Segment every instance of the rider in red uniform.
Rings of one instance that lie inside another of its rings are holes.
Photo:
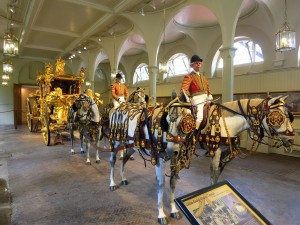
[[[202,65],[203,59],[202,59],[197,55],[193,55],[191,58],[190,64],[192,68],[192,70],[189,74],[185,75],[182,84],[181,88],[181,92],[184,92],[189,97],[190,97],[194,104],[197,105],[197,110],[196,129],[198,129],[203,119],[203,107],[206,101],[211,101],[213,98],[210,92],[210,88],[207,80],[205,76],[201,73],[200,74],[200,69]]]

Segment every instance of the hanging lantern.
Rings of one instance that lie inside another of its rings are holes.
[[[164,74],[167,73],[167,63],[168,62],[164,61],[160,63],[159,64],[159,69],[160,73]]]
[[[9,75],[5,74],[3,75],[2,76],[2,80],[5,81],[9,81],[10,78]]]
[[[276,51],[283,52],[288,51],[295,50],[296,46],[296,42],[295,39],[296,39],[295,35],[295,31],[291,29],[288,23],[287,22],[287,4],[286,0],[285,1],[285,17],[284,22],[282,26],[276,34],[275,36],[276,38]]]
[[[165,37],[166,21],[166,20],[165,3],[164,1],[163,16],[163,36],[162,51],[164,55],[164,50],[165,40],[166,38]],[[159,73],[164,74],[168,73],[167,72],[167,61],[163,58],[161,62],[159,64]]]
[[[13,72],[13,67],[12,62],[8,61],[4,61],[3,64],[3,73],[6,74],[12,74]]]
[[[4,35],[3,53],[3,55],[11,56],[15,56],[18,55],[19,48],[19,44],[18,39],[14,36],[12,32],[9,32]]]
[[[8,81],[2,81],[2,86],[8,86]]]

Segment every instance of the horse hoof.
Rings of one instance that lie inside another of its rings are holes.
[[[119,160],[123,160],[123,157],[120,157]]]
[[[80,151],[81,154],[84,154],[86,152],[84,151]]]
[[[71,155],[75,155],[75,152],[71,152]]]
[[[97,165],[99,162],[100,164],[100,160],[96,160]]]
[[[115,191],[116,190],[116,186],[110,186],[110,191]]]
[[[178,220],[182,218],[181,214],[178,212],[174,212],[176,213],[171,213],[171,218],[177,219]]]
[[[128,185],[130,183],[126,180],[123,180],[122,183],[122,185]]]
[[[86,165],[91,165],[91,162],[86,162]]]
[[[169,224],[167,218],[165,217],[161,218],[158,218],[158,223],[162,224],[160,225],[165,225]]]
[[[130,156],[130,160],[134,160],[136,159],[132,156]]]

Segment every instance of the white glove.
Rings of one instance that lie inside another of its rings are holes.
[[[210,93],[207,98],[208,101],[212,101],[213,99],[213,97]]]

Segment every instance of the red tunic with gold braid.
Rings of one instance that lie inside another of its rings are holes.
[[[116,100],[118,100],[121,96],[125,98],[126,99],[127,99],[129,94],[127,89],[125,85],[120,83],[115,83],[111,84],[111,89],[112,97]]]
[[[210,94],[210,88],[208,82],[206,78],[203,74],[200,73],[199,75],[194,72],[192,72],[189,74],[184,76],[183,82],[182,83],[181,90],[183,90],[191,97],[201,94]]]

